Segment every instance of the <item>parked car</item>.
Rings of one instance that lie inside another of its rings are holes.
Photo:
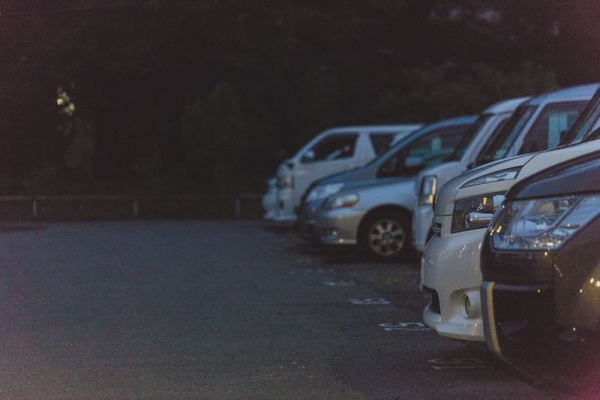
[[[493,352],[537,383],[544,384],[591,399],[600,398],[600,246],[600,152],[595,152],[547,169],[515,184],[508,192],[504,203],[487,231],[482,248],[481,268],[483,279],[481,291],[486,342]]]
[[[600,141],[592,141],[595,135],[588,136],[597,121],[597,117],[589,107],[562,140],[572,145],[545,152],[531,153],[489,163],[471,170],[449,181],[438,191],[434,207],[433,228],[435,233],[426,246],[421,263],[421,287],[431,294],[431,301],[423,311],[423,321],[440,335],[470,341],[484,341],[479,288],[481,284],[480,259],[480,248],[484,233],[493,213],[502,200],[507,190],[516,182],[552,164],[573,158],[600,148]],[[533,98],[520,107],[506,124],[509,144],[496,146],[514,153],[522,153],[532,149],[528,144],[532,136],[550,147],[556,144],[564,128],[571,126],[572,122],[600,86],[594,84],[556,91]],[[587,135],[589,140],[579,143]],[[597,93],[594,102],[598,101]],[[523,129],[528,133],[521,134]]]
[[[476,164],[478,159],[487,146],[499,133],[504,124],[520,104],[530,98],[524,96],[495,103],[484,110],[480,115],[470,135],[463,136],[463,143],[459,145],[447,161],[442,164],[425,169],[418,174],[415,181],[416,203],[412,217],[412,244],[417,251],[422,253],[428,240],[432,235],[433,202],[437,188],[442,186],[452,178],[459,175]]]
[[[263,193],[262,202],[263,210],[265,210],[264,219],[273,219],[277,215],[275,215],[277,207],[277,180],[274,176],[267,181],[267,187],[264,194]]]
[[[463,116],[448,119],[431,124],[409,135],[363,168],[325,178],[312,186],[307,194],[299,213],[299,226],[302,232],[325,244],[344,245],[359,245],[372,255],[384,259],[390,259],[402,256],[410,247],[410,230],[411,214],[414,203],[414,179],[417,172],[424,167],[440,164],[453,152],[459,142],[476,120],[476,116]]]
[[[265,209],[265,217],[274,221],[287,222],[296,220],[295,210],[299,204],[301,197],[310,184],[317,179],[340,171],[349,170],[363,165],[385,151],[393,143],[413,131],[420,128],[422,124],[401,124],[393,125],[351,126],[333,128],[323,131],[311,140],[292,157],[286,160],[279,165],[276,175],[276,199],[275,203],[264,198],[263,203],[275,207],[271,209]],[[271,196],[268,190],[263,196]]]

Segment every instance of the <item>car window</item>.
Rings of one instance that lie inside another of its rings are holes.
[[[386,150],[388,149],[392,142],[394,138],[394,134],[390,133],[374,133],[369,135],[370,142],[376,155],[382,154]]]
[[[598,90],[591,100],[588,103],[584,109],[579,115],[577,119],[564,137],[560,143],[564,145],[581,141],[586,139],[591,136],[592,139],[597,139],[596,135],[589,135],[600,127],[600,90]]]
[[[582,110],[588,102],[583,101],[581,102],[568,102],[548,105],[544,108],[527,134],[519,151],[518,154],[525,154],[550,149],[559,145],[562,136],[573,124]]]
[[[307,150],[303,158],[303,162],[314,162],[335,160],[349,158],[354,155],[358,134],[348,134],[346,135],[335,135],[326,137]]]
[[[478,133],[485,124],[491,117],[491,114],[481,114],[478,118],[476,122],[467,130],[466,134],[462,136],[459,142],[455,147],[451,156],[449,156],[449,161],[457,161],[461,159],[468,146],[472,140]]]
[[[411,172],[404,169],[404,160],[409,156],[417,156],[422,157],[426,168],[437,165],[447,160],[471,125],[462,125],[460,126],[448,127],[435,130],[424,136],[416,140],[409,145],[401,149],[384,163],[379,170],[377,177],[408,176]]]
[[[517,108],[498,133],[480,153],[474,166],[482,165],[490,162],[504,158],[508,150],[532,117],[538,106],[526,105]]]

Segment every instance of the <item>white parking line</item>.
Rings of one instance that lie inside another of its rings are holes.
[[[350,299],[351,304],[356,305],[387,305],[391,304],[390,302],[382,298],[377,299],[373,299],[368,298],[364,299]]]
[[[420,322],[400,322],[398,323],[382,323],[378,325],[388,332],[393,331],[427,331],[432,330],[424,324]]]

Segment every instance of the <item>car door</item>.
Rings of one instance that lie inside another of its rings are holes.
[[[301,197],[310,184],[317,179],[358,166],[361,155],[361,147],[369,143],[361,143],[366,139],[357,132],[353,133],[338,133],[324,137],[323,139],[317,142],[303,153],[299,161],[298,167],[294,169],[294,190],[295,200],[294,204],[297,205]]]

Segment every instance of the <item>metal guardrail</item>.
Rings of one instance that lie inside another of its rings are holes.
[[[234,195],[183,195],[161,196],[101,195],[73,195],[0,196],[0,219],[138,219],[161,218],[262,218],[262,195],[253,193],[243,193]]]

